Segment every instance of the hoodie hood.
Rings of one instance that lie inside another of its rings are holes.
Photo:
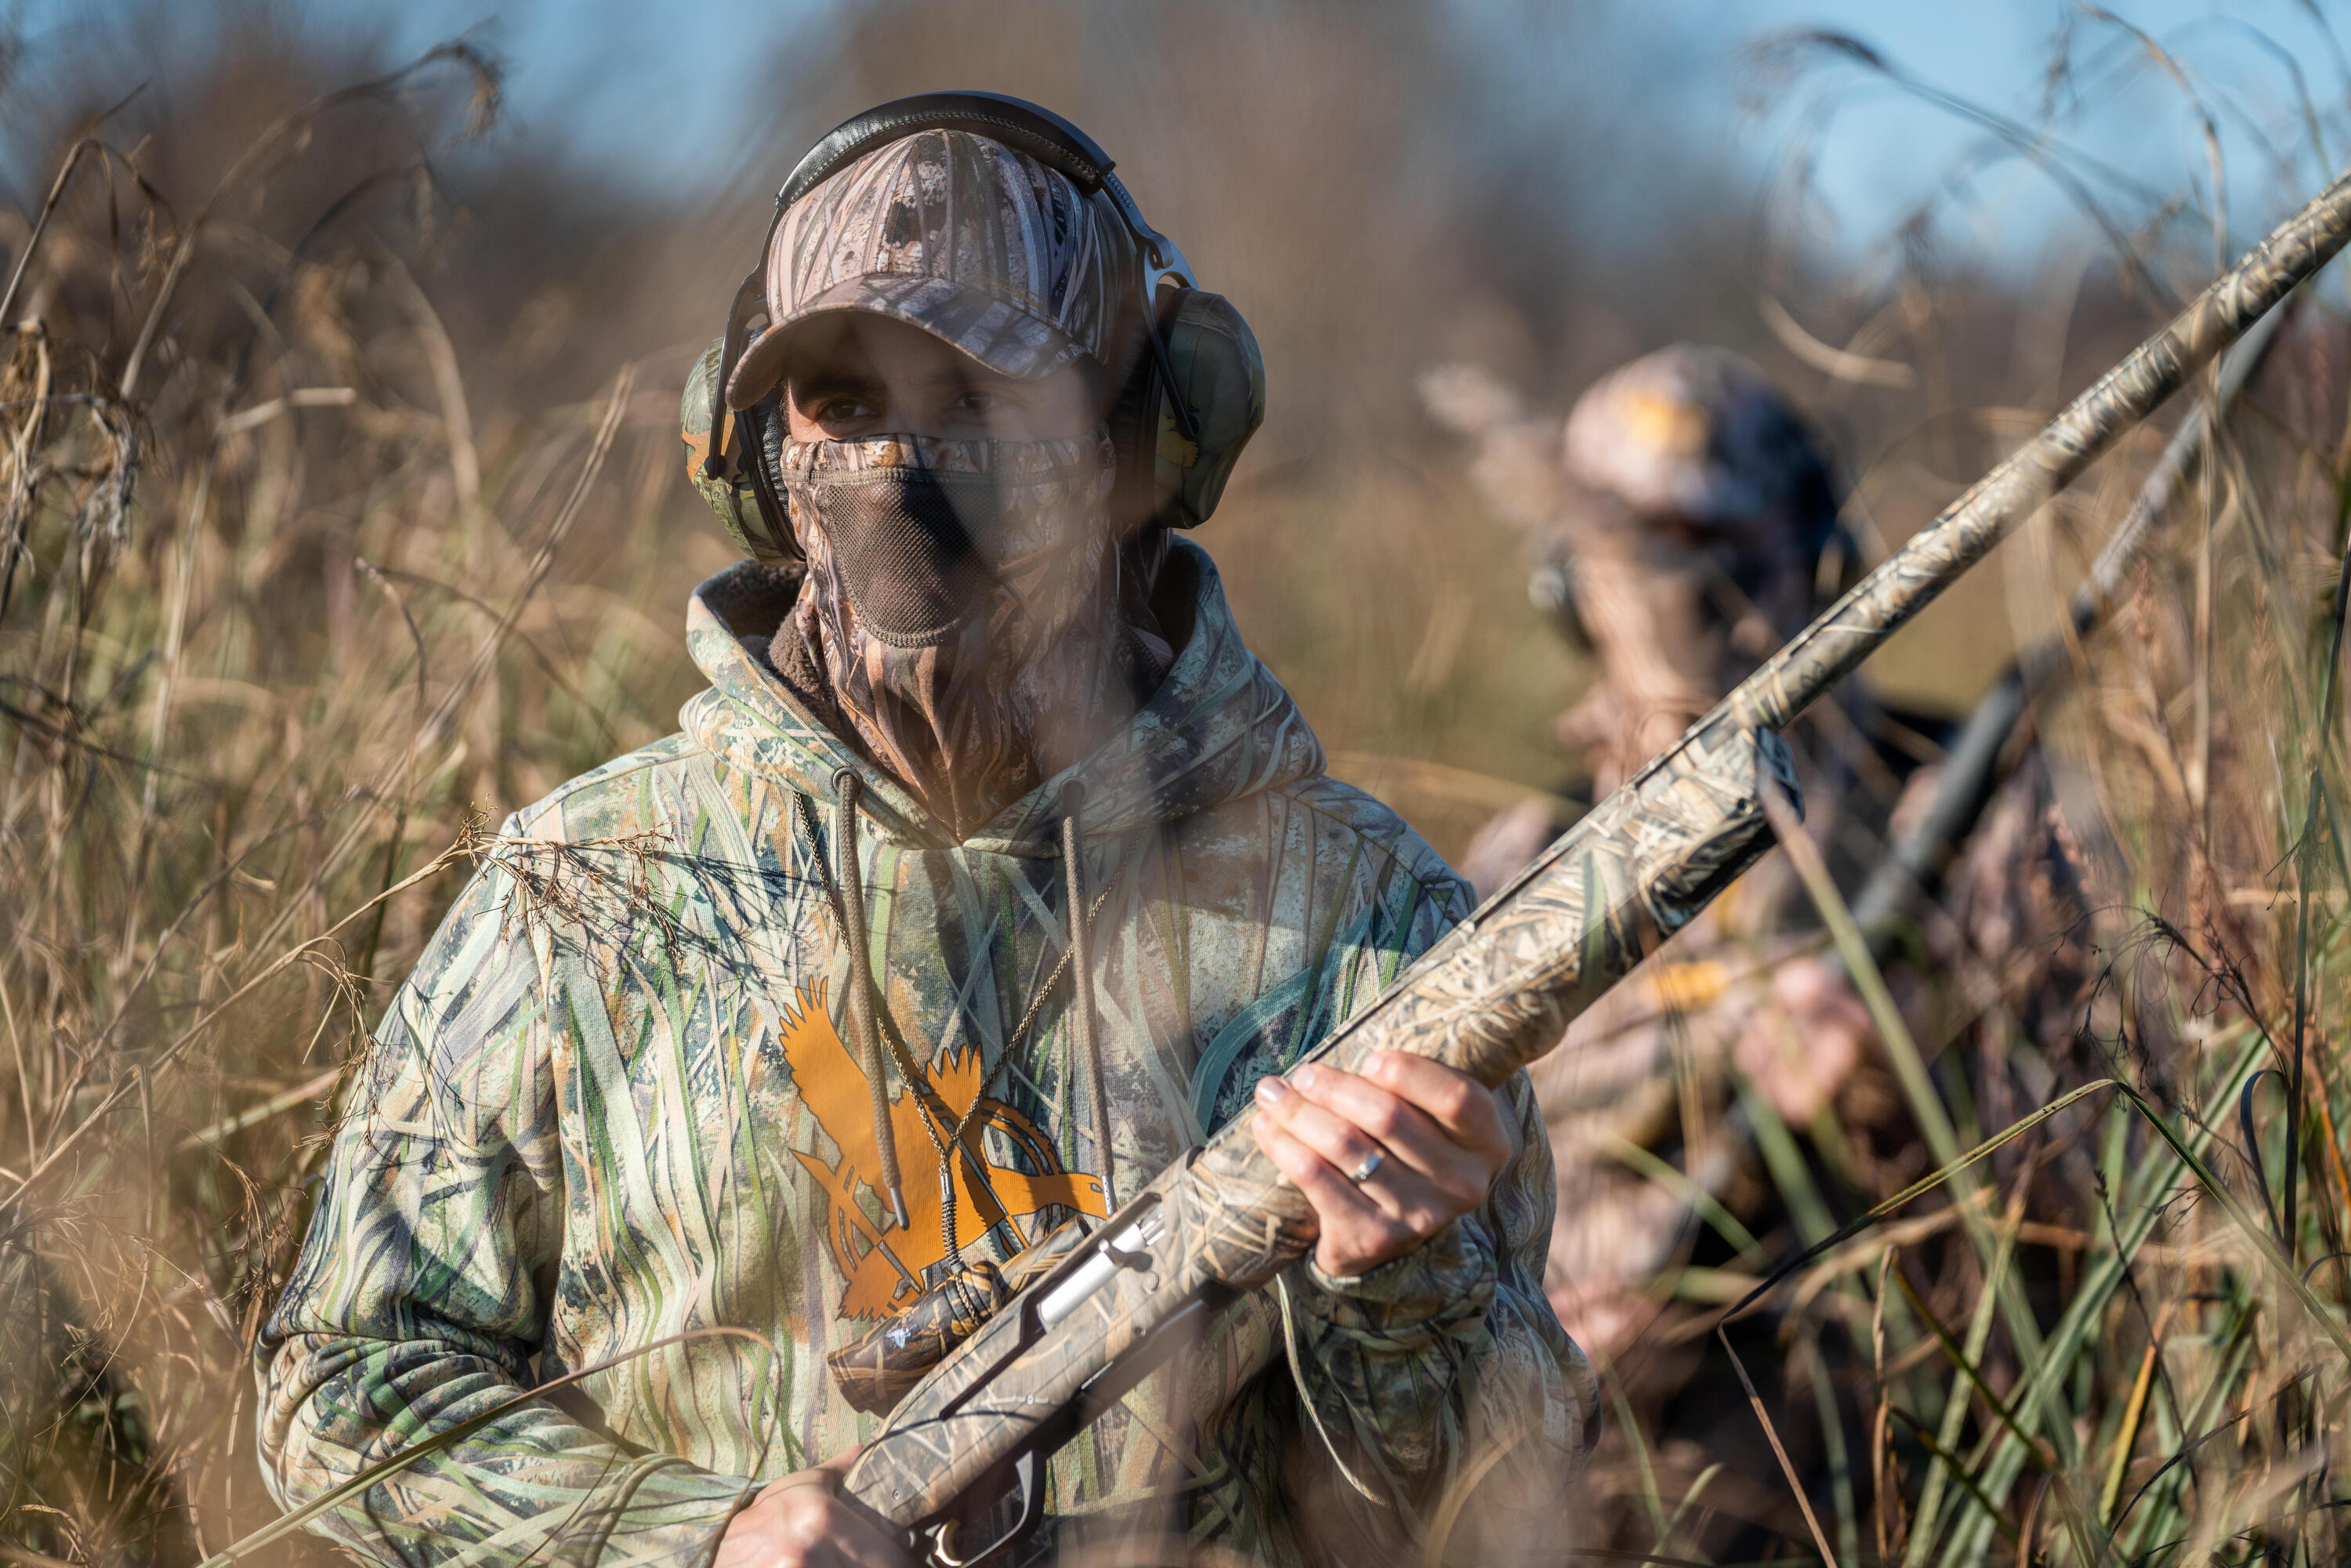
[[[1286,691],[1242,641],[1211,559],[1198,547],[1178,538],[1163,572],[1158,598],[1171,633],[1190,625],[1165,680],[1114,739],[1007,807],[960,844],[941,821],[805,708],[771,671],[766,643],[799,590],[799,569],[745,561],[706,580],[695,591],[688,611],[688,650],[711,685],[681,710],[684,729],[716,758],[820,800],[831,796],[835,774],[845,766],[861,776],[860,810],[879,833],[907,845],[1042,858],[1059,854],[1064,787],[1074,779],[1085,787],[1078,828],[1088,837],[1165,823],[1321,774],[1325,751]]]

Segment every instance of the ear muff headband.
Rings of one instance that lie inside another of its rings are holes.
[[[999,141],[1065,175],[1089,195],[1102,187],[1115,162],[1092,138],[1066,119],[1037,104],[1006,95],[969,90],[948,90],[914,95],[892,100],[842,122],[826,134],[804,156],[778,190],[778,207],[788,208],[831,175],[868,152],[926,129],[959,130]]]
[[[1099,144],[1070,120],[1035,103],[1007,95],[973,90],[952,90],[913,95],[888,102],[851,119],[826,134],[800,161],[780,188],[768,237],[784,212],[819,184],[870,152],[927,129],[958,130],[997,141],[1068,177],[1083,194],[1105,193],[1140,245],[1145,265],[1140,296],[1152,299],[1162,278],[1171,278],[1183,287],[1197,287],[1190,266],[1177,246],[1145,221],[1133,197],[1114,173],[1115,162]]]
[[[1191,527],[1205,519],[1240,447],[1262,419],[1263,374],[1255,342],[1238,313],[1217,296],[1198,296],[1194,270],[1177,246],[1146,222],[1101,146],[1068,120],[1026,99],[985,91],[956,90],[914,95],[890,101],[844,121],[818,141],[785,180],[760,250],[761,264],[744,278],[731,306],[711,389],[710,443],[702,471],[713,482],[733,478],[724,392],[762,300],[765,255],[788,208],[833,174],[876,149],[925,130],[957,130],[998,141],[1066,176],[1084,195],[1103,194],[1136,241],[1140,267],[1134,294],[1147,346],[1148,365],[1119,406],[1130,429],[1114,430],[1122,457],[1137,481],[1151,476],[1143,508],[1171,527]],[[1215,301],[1217,329],[1201,332],[1186,300]],[[1243,388],[1241,408],[1204,409],[1199,397]],[[766,525],[787,550],[796,554],[788,517],[768,515]],[[755,486],[764,514],[782,488],[772,475]],[[747,418],[739,434],[756,451],[761,446]],[[1176,290],[1173,300],[1162,300],[1163,282]]]

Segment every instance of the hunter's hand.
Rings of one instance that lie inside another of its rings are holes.
[[[1867,1009],[1840,971],[1817,956],[1784,962],[1772,972],[1773,1007],[1759,1007],[1733,1047],[1733,1059],[1740,1071],[1760,1088],[1782,1120],[1792,1127],[1806,1127],[1833,1100],[1878,1038]]]
[[[1288,1081],[1269,1076],[1258,1084],[1253,1134],[1264,1153],[1307,1197],[1321,1221],[1315,1262],[1329,1276],[1359,1275],[1415,1249],[1482,1201],[1510,1155],[1510,1140],[1494,1094],[1466,1075],[1422,1057],[1384,1051],[1374,1054],[1361,1075],[1317,1063],[1305,1066]]]
[[[842,1479],[860,1450],[852,1450],[811,1469],[791,1473],[769,1484],[728,1523],[712,1568],[912,1568],[898,1542],[885,1536],[837,1496]]]

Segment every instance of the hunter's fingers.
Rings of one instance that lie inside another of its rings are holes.
[[[864,1515],[836,1497],[810,1490],[803,1495],[810,1500],[800,1525],[801,1539],[808,1542],[803,1560],[812,1568],[911,1568],[911,1561],[896,1542],[883,1536]]]
[[[1457,1132],[1415,1103],[1369,1078],[1324,1066],[1311,1065],[1300,1069],[1285,1099],[1299,1108],[1283,1121],[1343,1170],[1353,1174],[1374,1154],[1416,1172],[1465,1207],[1481,1200],[1503,1159],[1501,1148],[1480,1146],[1485,1141],[1474,1124],[1475,1108],[1464,1109],[1447,1100],[1444,1108],[1472,1122],[1467,1130]],[[1472,1095],[1491,1100],[1479,1087],[1464,1079]],[[1278,1080],[1260,1087],[1270,1092]]]
[[[1256,1097],[1259,1107],[1288,1133],[1299,1139],[1342,1173],[1352,1173],[1386,1159],[1397,1151],[1383,1137],[1338,1109],[1318,1101],[1279,1077],[1269,1077],[1259,1082]],[[1421,1135],[1438,1137],[1432,1127]]]
[[[1287,1179],[1301,1190],[1314,1207],[1327,1237],[1334,1226],[1344,1227],[1367,1222],[1383,1226],[1390,1223],[1386,1215],[1327,1160],[1287,1129],[1276,1115],[1262,1112],[1252,1120],[1252,1132],[1260,1148]]]
[[[1301,1188],[1315,1210],[1319,1227],[1314,1260],[1325,1274],[1337,1278],[1358,1276],[1416,1249],[1449,1221],[1455,1210],[1423,1177],[1389,1161],[1360,1187],[1289,1132],[1272,1115],[1261,1113],[1252,1120],[1252,1131],[1259,1145],[1285,1176]],[[1379,1205],[1397,1185],[1409,1185],[1422,1195],[1407,1215],[1391,1214]],[[1400,1172],[1393,1185],[1387,1174],[1392,1168]]]
[[[1322,1232],[1314,1240],[1314,1262],[1335,1280],[1365,1273],[1422,1244],[1433,1231],[1423,1235],[1382,1210],[1353,1183],[1267,1114],[1259,1114],[1249,1121],[1259,1148],[1307,1198]]]
[[[1413,1237],[1425,1239],[1482,1197],[1489,1178],[1475,1168],[1467,1155],[1447,1145],[1433,1127],[1401,1134],[1394,1146],[1376,1140],[1345,1118],[1292,1091],[1276,1078],[1261,1081],[1259,1100],[1265,1114],[1346,1179],[1348,1186],[1388,1219],[1397,1222]],[[1455,1166],[1441,1182],[1422,1167],[1426,1161]],[[1407,1135],[1418,1143],[1440,1145],[1436,1153],[1424,1146],[1407,1150],[1403,1141]]]
[[[1462,1072],[1425,1057],[1406,1052],[1384,1051],[1374,1052],[1364,1066],[1364,1078],[1414,1105],[1439,1126],[1458,1145],[1499,1166],[1511,1151],[1507,1125],[1495,1092]]]
[[[818,1466],[781,1478],[766,1487],[753,1503],[730,1524],[722,1542],[716,1568],[912,1568],[901,1543],[877,1526],[870,1516],[836,1495],[845,1475],[861,1450],[853,1448]]]
[[[1261,1084],[1260,1111],[1252,1124],[1259,1145],[1314,1207],[1320,1228],[1315,1259],[1327,1275],[1356,1276],[1417,1248],[1475,1204],[1483,1188],[1468,1197],[1447,1191],[1403,1160],[1381,1156],[1361,1183],[1352,1177],[1367,1161],[1354,1150],[1372,1147],[1359,1132],[1271,1079]],[[1343,1151],[1336,1162],[1330,1156],[1333,1147]]]

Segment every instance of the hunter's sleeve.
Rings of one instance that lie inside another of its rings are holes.
[[[567,1415],[553,1398],[530,1396],[562,1242],[565,1195],[550,1019],[561,1005],[543,920],[526,920],[512,880],[486,867],[464,894],[386,1015],[339,1134],[300,1259],[256,1347],[261,1460],[273,1495],[288,1509],[311,1501],[396,1454],[431,1451],[319,1517],[311,1526],[371,1562],[384,1563],[693,1564],[705,1560],[750,1482],[615,1446]]]
[[[1531,1086],[1520,1072],[1502,1094],[1515,1150],[1487,1201],[1415,1252],[1361,1276],[1333,1280],[1306,1259],[1283,1280],[1291,1320],[1284,1326],[1298,1353],[1288,1396],[1311,1405],[1298,1437],[1317,1536],[1335,1511],[1365,1546],[1395,1540],[1399,1527],[1426,1561],[1482,1562],[1546,1538],[1541,1504],[1561,1498],[1591,1444],[1598,1389],[1583,1356],[1561,1328],[1541,1287],[1556,1190],[1548,1141]]]
[[[1259,1417],[1285,1431],[1288,1478],[1279,1495],[1258,1500],[1274,1539],[1258,1543],[1260,1553],[1317,1561],[1389,1560],[1399,1555],[1457,1562],[1488,1561],[1503,1545],[1522,1550],[1555,1526],[1524,1511],[1562,1498],[1591,1442],[1598,1387],[1583,1355],[1562,1329],[1541,1288],[1556,1195],[1551,1151],[1532,1091],[1521,1071],[1501,1094],[1514,1151],[1485,1203],[1413,1253],[1356,1278],[1328,1278],[1308,1258],[1280,1281],[1285,1350],[1258,1385]],[[1378,893],[1393,918],[1368,922],[1364,946],[1336,967],[1347,1000],[1333,1011],[1343,1020],[1365,1009],[1402,967],[1469,913],[1469,892],[1422,845],[1420,862]]]

